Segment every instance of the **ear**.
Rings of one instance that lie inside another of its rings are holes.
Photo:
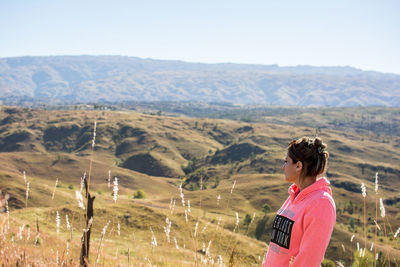
[[[298,161],[296,164],[296,171],[300,171],[301,172],[303,168],[303,165],[301,161]]]

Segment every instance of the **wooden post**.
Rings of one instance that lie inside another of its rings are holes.
[[[84,231],[82,239],[82,245],[80,257],[80,266],[84,266],[85,267],[89,266],[88,260],[89,256],[90,242],[91,226],[91,222],[90,222],[93,218],[93,205],[95,197],[95,196],[91,197],[90,193],[88,191],[88,184],[86,180],[86,178],[84,182],[85,184],[86,193],[87,199],[87,205],[85,217],[86,223],[86,231]]]

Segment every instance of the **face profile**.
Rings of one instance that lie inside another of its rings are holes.
[[[282,170],[283,170],[285,175],[285,179],[287,182],[291,182],[294,183],[298,180],[300,173],[301,170],[300,162],[294,163],[293,161],[287,153],[285,159],[283,166],[282,165]]]

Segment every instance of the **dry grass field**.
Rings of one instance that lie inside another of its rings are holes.
[[[78,205],[76,194],[81,192],[81,177],[90,175],[90,195],[95,196],[93,219],[90,226],[91,236],[89,265],[98,266],[260,266],[269,241],[269,229],[276,211],[287,197],[287,189],[290,185],[284,182],[281,167],[288,143],[294,138],[318,134],[327,144],[331,155],[327,175],[331,183],[337,207],[337,221],[323,266],[337,266],[339,261],[345,266],[368,266],[365,262],[368,258],[368,265],[373,267],[372,255],[360,258],[357,248],[364,249],[364,200],[361,194],[361,182],[366,185],[366,213],[367,253],[373,243],[379,253],[378,266],[397,266],[400,262],[400,239],[393,236],[400,225],[400,137],[396,135],[379,135],[375,133],[331,128],[317,129],[309,126],[277,124],[273,121],[252,123],[215,119],[161,116],[121,111],[47,110],[0,107],[0,188],[3,198],[8,195],[8,205],[0,215],[0,265],[74,266],[79,264],[83,232],[87,229],[83,210]],[[375,213],[376,197],[383,199],[386,215],[381,218],[378,202],[378,218]],[[374,192],[376,171],[379,178],[378,195]],[[95,146],[92,152],[93,129],[96,120]],[[375,244],[375,219],[380,228]],[[114,196],[115,176],[118,184],[118,198]],[[266,203],[270,210],[262,210]]]

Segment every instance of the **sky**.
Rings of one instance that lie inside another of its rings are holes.
[[[119,55],[146,58],[181,60],[190,62],[219,63],[277,64],[281,66],[311,65],[316,66],[351,66],[361,69],[400,74],[400,1],[376,0],[314,0],[212,0],[148,0],[142,1],[130,0],[95,0],[0,0],[0,57],[63,55]]]

